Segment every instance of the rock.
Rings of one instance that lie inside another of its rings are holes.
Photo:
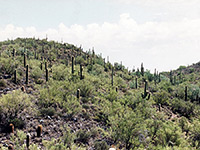
[[[9,88],[6,88],[2,91],[5,92],[12,90]]]
[[[3,77],[4,79],[8,79],[11,78],[11,75],[4,75]]]
[[[43,123],[45,121],[42,119],[38,122]]]

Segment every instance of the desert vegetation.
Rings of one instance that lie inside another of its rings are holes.
[[[0,149],[5,150],[9,149],[22,150],[26,149],[33,150],[73,150],[78,149],[82,150],[89,149],[103,150],[111,148],[132,150],[145,149],[161,149],[165,150],[172,149],[181,150],[200,149],[200,62],[189,66],[180,66],[177,70],[173,70],[159,73],[155,70],[153,74],[145,68],[145,64],[141,63],[141,67],[136,70],[129,71],[122,64],[116,63],[113,65],[105,60],[102,56],[95,53],[94,49],[88,51],[70,44],[31,38],[16,38],[18,39],[0,42]]]

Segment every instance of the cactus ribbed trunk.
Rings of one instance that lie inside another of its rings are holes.
[[[45,71],[48,67],[47,66],[47,62],[45,60]]]
[[[28,84],[28,65],[26,65],[26,82],[24,83]]]
[[[188,94],[187,93],[187,85],[185,88],[185,101],[187,101]]]
[[[144,76],[144,71],[143,62],[141,65],[141,75]]]
[[[17,71],[15,69],[14,74],[14,82],[16,85],[17,81]]]
[[[26,66],[26,54],[24,52],[24,69]]]
[[[27,134],[26,139],[26,145],[27,149],[29,149],[30,143],[30,138],[31,140],[30,134]]]
[[[15,57],[15,49],[13,49],[13,57]]]
[[[74,74],[74,57],[72,57],[72,74]]]
[[[41,71],[43,68],[43,63],[41,62],[40,67]]]
[[[137,80],[138,80],[136,76],[135,81],[135,88],[137,89],[138,88],[138,84]]]
[[[46,82],[48,82],[48,67],[46,70]]]
[[[84,79],[83,78],[83,69],[81,63],[80,65],[80,80]]]
[[[111,80],[111,84],[113,87],[113,81],[114,71],[114,67],[112,67],[112,71]]]

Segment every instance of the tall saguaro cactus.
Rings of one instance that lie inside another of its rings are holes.
[[[72,55],[72,74],[74,74],[74,57]]]
[[[147,88],[148,84],[146,80],[143,82],[145,82],[144,93],[141,94],[143,99],[147,98],[147,100],[150,99],[150,94],[147,90]]]
[[[15,57],[15,49],[13,47],[13,57]]]
[[[26,65],[26,82],[24,83],[28,84],[28,65]]]
[[[31,138],[29,132],[26,137],[26,146],[28,150],[30,145],[30,140]]]
[[[187,93],[188,89],[186,85],[185,88],[185,101],[187,101],[188,94]]]
[[[113,87],[113,81],[114,71],[114,67],[112,67],[112,71],[111,80],[111,84]]]
[[[144,76],[144,71],[143,62],[141,65],[141,75]]]
[[[26,53],[24,53],[24,69],[26,66]]]
[[[81,64],[80,65],[80,80],[84,79],[83,78],[83,68]]]
[[[46,82],[48,82],[48,67],[46,70]]]
[[[17,71],[15,69],[14,74],[14,82],[16,85],[17,81]]]
[[[135,87],[137,90],[138,86],[138,81],[137,83],[138,78],[136,76],[135,81]]]
[[[170,83],[173,84],[173,78],[172,71],[170,71]]]

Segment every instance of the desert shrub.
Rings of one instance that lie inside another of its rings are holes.
[[[84,64],[85,62],[85,61],[82,56],[77,56],[76,59],[76,63],[79,64]]]
[[[93,64],[95,65],[88,65],[87,68],[87,72],[90,74],[97,76],[101,75],[103,72],[104,74],[104,70],[102,66],[98,64]]]
[[[14,60],[10,58],[2,58],[1,56],[0,63],[0,68],[1,72],[4,72],[8,74],[13,74],[15,69],[18,67],[18,63],[16,62],[14,62]]]
[[[22,131],[21,130],[17,130],[17,135],[16,133],[17,137],[17,138],[13,135],[11,136],[11,140],[15,145],[15,149],[21,149],[19,150],[23,149],[21,147],[25,148],[24,140],[26,139],[26,134]]]
[[[80,111],[81,107],[78,100],[77,99],[75,95],[69,94],[64,90],[66,90],[63,85],[62,82],[58,81],[50,81],[48,86],[44,88],[42,87],[39,88],[40,93],[39,98],[39,107],[44,108],[54,107],[53,108],[57,107],[61,108],[65,112],[72,115],[75,114]]]
[[[117,94],[116,90],[114,90],[110,89],[108,93],[109,93],[106,97],[109,101],[113,102],[113,101],[117,100],[117,98],[118,94]]]
[[[53,79],[56,80],[64,80],[68,78],[69,76],[69,72],[65,65],[63,64],[59,64],[61,65],[53,65],[52,69],[53,73]]]
[[[156,103],[156,104],[167,105],[169,104],[169,93],[168,93],[165,91],[159,91],[153,94],[153,98]]]
[[[31,77],[35,79],[35,81],[38,81],[39,78],[42,78],[43,72],[39,67],[34,67],[31,71]]]
[[[40,115],[47,116],[53,116],[56,112],[54,108],[53,107],[50,107],[46,108],[41,108],[40,113],[42,114]]]
[[[77,89],[80,89],[81,92],[81,96],[84,97],[88,97],[92,96],[94,89],[94,88],[91,83],[86,81],[87,80],[83,80],[79,82],[78,85]]]
[[[188,96],[192,101],[197,100],[198,97],[200,97],[200,89],[198,85],[195,85],[193,84],[189,86],[188,89]]]
[[[176,112],[177,112],[184,116],[188,118],[189,117],[193,116],[197,113],[195,108],[196,106],[190,102],[188,101],[184,101],[180,99],[175,98],[173,99],[172,100],[170,104],[172,108],[173,111]]]
[[[76,134],[72,133],[71,129],[69,127],[65,126],[63,129],[63,133],[64,133],[62,138],[63,140],[64,145],[66,145],[66,147],[71,148],[73,143],[74,143],[75,135]]]
[[[133,89],[137,86],[136,85],[134,81],[130,81],[129,83],[129,87],[132,89]]]
[[[30,113],[34,111],[33,106],[35,105],[31,102],[31,98],[28,94],[24,93],[20,90],[15,90],[8,94],[4,95],[3,94],[1,98],[0,96],[0,118],[5,121],[9,121],[9,119],[15,119],[20,114],[18,113],[23,113],[25,115],[26,113]]]
[[[154,77],[154,75],[149,72],[151,71],[147,70],[144,75],[145,75],[145,76],[150,82],[153,81]]]
[[[143,119],[136,115],[134,112],[126,110],[121,113],[118,111],[114,117],[109,117],[109,120],[111,124],[112,134],[112,138],[116,141],[120,141],[125,145],[126,149],[130,149],[139,145],[141,139],[141,144],[142,143],[145,142],[146,137],[145,128],[145,124],[141,124]],[[140,139],[139,138],[139,136],[145,137],[144,138]]]
[[[43,140],[42,142],[45,148],[49,150],[66,150],[66,148],[63,142],[59,139],[57,139],[53,138],[53,139],[50,140],[52,141]]]
[[[192,146],[197,148],[198,150],[200,147],[200,141],[199,143],[200,139],[200,125],[199,120],[194,119],[192,122],[192,125],[190,133],[191,131],[191,137],[190,141],[192,142]]]
[[[183,133],[180,131],[182,131],[179,126],[176,125],[169,121],[167,122],[159,121],[156,127],[156,133],[155,131],[153,135],[154,135],[153,139],[155,143],[154,143],[155,145],[170,146],[177,146],[184,145],[186,146],[188,144],[184,138],[181,137],[183,137]]]
[[[95,141],[94,146],[95,150],[105,150],[109,149],[109,148],[108,144],[104,141]]]
[[[66,97],[66,101],[63,102],[63,107],[62,105],[64,112],[65,112],[71,115],[71,116],[75,115],[81,111],[81,106],[79,102],[76,97],[77,96],[72,96],[70,95]]]
[[[170,82],[166,81],[162,81],[158,86],[159,89],[164,90],[167,92],[171,93],[173,90],[172,86],[171,86]]]
[[[120,88],[126,88],[127,86],[126,81],[125,83],[125,79],[124,81],[121,77],[114,77],[114,85],[116,85]]]
[[[76,142],[79,143],[88,144],[89,140],[91,135],[89,131],[80,129],[77,133],[76,137],[77,135]]]
[[[0,79],[0,87],[6,87],[7,83],[6,82],[4,79]]]

